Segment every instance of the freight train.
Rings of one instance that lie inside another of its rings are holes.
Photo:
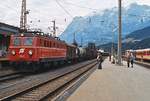
[[[83,60],[96,58],[97,53],[95,45],[90,43],[87,47],[84,48],[73,45],[70,45],[62,41],[58,38],[55,38],[51,36],[41,35],[41,33],[37,32],[27,32],[22,34],[16,35],[12,35],[10,39],[9,53],[8,57],[10,62],[13,66],[13,67],[21,69],[23,69],[21,68],[33,70],[38,70],[45,67],[45,65],[49,65],[53,64],[57,62],[58,63],[75,62]]]

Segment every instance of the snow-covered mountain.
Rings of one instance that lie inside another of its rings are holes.
[[[117,29],[118,21],[118,10],[117,8],[113,8],[111,9],[107,9],[102,12],[98,12],[94,14],[83,17],[75,17],[68,27],[67,28],[60,36],[61,39],[65,40],[70,43],[72,43],[74,34],[75,33],[76,40],[80,45],[82,41],[84,43],[82,44],[87,44],[89,42],[96,42],[97,45],[106,43],[111,42],[112,38],[112,31],[114,31],[115,39],[116,43],[117,41],[117,33],[118,33],[116,29]],[[150,6],[144,5],[139,5],[135,3],[127,7],[122,9],[123,14],[122,15],[122,36],[123,38],[130,33],[136,30],[141,29],[145,27],[150,26]]]

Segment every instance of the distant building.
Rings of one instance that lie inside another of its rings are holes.
[[[19,28],[14,26],[3,23],[0,22],[0,57],[6,56],[6,52],[7,53],[10,41],[10,35],[19,33]]]

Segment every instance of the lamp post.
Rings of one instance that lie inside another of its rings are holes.
[[[122,57],[121,59],[122,55],[121,49],[122,45],[121,35],[122,31],[122,23],[121,19],[122,21],[121,17],[122,13],[121,12],[121,0],[118,0],[119,9],[117,10],[119,10],[118,17],[118,21],[119,29],[118,33],[119,31],[118,38],[118,65],[121,65],[122,63],[122,59],[121,61]]]
[[[115,28],[114,23],[112,23],[112,46],[111,50],[112,58],[112,63],[114,64],[115,63],[114,54],[114,36],[115,30],[118,28],[114,29],[114,26]]]
[[[115,63],[115,49],[114,44],[115,42],[114,41],[115,37],[114,39],[115,35],[115,33],[118,29],[118,26],[115,26],[114,22],[112,22],[112,27],[111,25],[112,29],[112,41],[111,54],[113,58],[112,59],[112,63]]]

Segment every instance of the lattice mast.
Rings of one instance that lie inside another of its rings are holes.
[[[22,0],[21,14],[20,21],[20,30],[23,32],[27,31],[27,14],[29,13],[26,9],[26,0]]]
[[[55,20],[51,21],[53,22],[53,37],[56,37],[56,21]]]

